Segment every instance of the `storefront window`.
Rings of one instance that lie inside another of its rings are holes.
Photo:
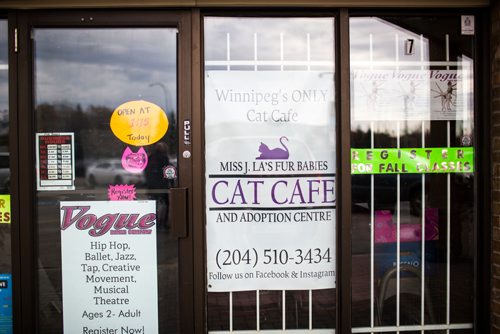
[[[14,227],[14,252],[28,257],[14,262],[20,314],[16,330],[28,328],[41,333],[177,333],[205,331],[212,334],[270,332],[325,333],[434,333],[471,334],[481,329],[477,305],[484,266],[478,262],[478,251],[484,251],[478,231],[483,225],[481,199],[483,166],[478,166],[478,119],[491,116],[479,97],[478,43],[472,15],[413,13],[389,11],[387,16],[362,16],[368,10],[332,8],[327,12],[312,5],[307,12],[289,7],[286,13],[253,14],[233,8],[206,11],[195,7],[184,10],[40,11],[12,11],[19,39],[19,51],[8,50],[8,19],[0,17],[0,299],[0,333],[12,333],[11,177],[9,160],[15,165],[13,182],[20,221]],[[346,148],[350,154],[350,170],[336,170],[346,164]],[[16,126],[9,138],[9,112]],[[337,197],[351,204],[337,209]],[[338,173],[345,188],[338,186]],[[237,14],[228,18],[226,9]]]
[[[0,251],[2,255],[0,258],[0,332],[4,331],[8,332],[12,332],[12,276],[11,253],[11,225],[10,202],[10,165],[9,161],[10,157],[9,142],[9,100],[8,77],[8,47],[7,20],[0,18]]]
[[[232,18],[210,17],[205,19],[205,110],[207,257],[207,318],[209,332],[257,330],[295,330],[334,329],[336,321],[336,258],[336,205],[335,182],[336,160],[334,89],[334,22],[333,18]]]
[[[475,221],[476,214],[474,148],[474,36],[467,28],[473,17],[406,17],[352,17],[350,22],[351,84],[351,158],[352,192],[352,324],[355,333],[371,333],[375,327],[383,327],[386,333],[396,333],[403,325],[407,331],[458,330],[462,333],[473,333]]]

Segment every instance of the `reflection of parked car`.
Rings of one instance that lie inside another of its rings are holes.
[[[116,184],[141,184],[145,182],[145,178],[144,173],[131,173],[125,170],[122,165],[120,160],[112,159],[114,160],[102,160],[88,167],[86,173],[86,181],[89,186]]]

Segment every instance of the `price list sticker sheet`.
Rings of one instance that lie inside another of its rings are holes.
[[[36,133],[36,140],[37,190],[75,190],[74,180],[75,181],[74,137],[74,133]]]

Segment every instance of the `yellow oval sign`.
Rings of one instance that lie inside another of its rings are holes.
[[[115,136],[122,141],[128,144],[136,146],[143,146],[150,145],[160,140],[167,132],[169,124],[166,114],[160,107],[153,103],[145,101],[130,101],[120,105],[114,111],[111,117],[110,124],[111,129]]]

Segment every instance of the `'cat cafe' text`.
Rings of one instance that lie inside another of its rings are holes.
[[[306,204],[331,205],[335,203],[335,178],[330,176],[326,177],[293,176],[295,177],[264,178],[246,179],[227,178],[215,180],[211,187],[211,198],[213,202],[218,205],[297,205]]]
[[[275,109],[271,111],[258,111],[254,109],[247,110],[247,120],[251,122],[298,122],[299,120],[298,113],[290,109],[287,111],[282,111],[278,109]]]

